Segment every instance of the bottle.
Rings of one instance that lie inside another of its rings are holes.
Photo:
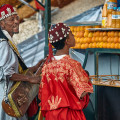
[[[117,0],[108,0],[107,3],[107,27],[110,28],[112,23],[111,24],[112,20],[111,22],[112,15],[112,11],[114,10],[114,7],[117,7]]]
[[[107,3],[107,10],[108,14],[112,14],[112,12],[115,6],[116,8],[117,6],[117,0],[108,0]]]
[[[120,27],[120,7],[118,7],[119,14],[118,19],[119,17],[119,29]]]
[[[106,1],[103,7],[102,14],[102,26],[104,29],[107,25],[107,3]]]
[[[116,16],[117,7],[114,7],[114,10],[112,12],[111,24],[110,27],[112,28],[116,28],[116,20],[117,16],[116,18],[117,14]]]
[[[116,28],[120,28],[120,6],[117,10],[116,15]]]

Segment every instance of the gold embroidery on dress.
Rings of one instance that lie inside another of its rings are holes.
[[[72,85],[75,90],[78,97],[80,97],[82,93],[83,92],[85,92],[82,90],[90,91],[90,93],[93,89],[88,83],[89,77],[84,74],[85,73],[82,67],[79,62],[77,62],[69,57],[70,56],[65,56],[64,58],[58,61],[56,61],[56,60],[44,66],[43,69],[42,76],[44,76],[45,74],[48,83],[53,79],[58,82],[59,81],[64,82],[64,80],[68,80],[66,81],[71,85]]]

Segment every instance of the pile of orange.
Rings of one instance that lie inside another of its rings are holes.
[[[92,32],[87,29],[90,28],[99,28],[102,26],[71,26],[70,28],[73,34],[74,34],[76,44],[74,48],[75,49],[79,49],[94,48],[101,48],[116,49],[120,49],[120,32],[118,31],[96,31]]]

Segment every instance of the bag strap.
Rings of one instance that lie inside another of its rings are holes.
[[[23,70],[27,70],[28,69],[24,62],[22,58],[16,51],[11,44],[9,40],[8,39],[8,43],[9,45],[17,56],[18,58],[18,60]]]
[[[23,70],[24,70],[28,69],[23,60],[21,56],[19,55],[18,54],[11,44],[8,39],[4,34],[1,29],[0,27],[0,42],[5,41],[6,40],[11,48],[17,56],[18,58],[18,60]]]

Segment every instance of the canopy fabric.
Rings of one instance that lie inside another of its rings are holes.
[[[18,47],[19,51],[25,62],[28,67],[31,66],[35,65],[38,61],[44,58],[44,54],[45,38],[45,31],[42,31],[21,43],[17,45],[19,46]],[[73,23],[88,21],[88,20],[91,21],[100,21],[102,20],[101,15],[101,11],[102,5],[100,6],[98,6],[87,11],[81,14],[74,17],[73,18],[63,22],[68,24],[68,25],[72,23],[75,24]]]

